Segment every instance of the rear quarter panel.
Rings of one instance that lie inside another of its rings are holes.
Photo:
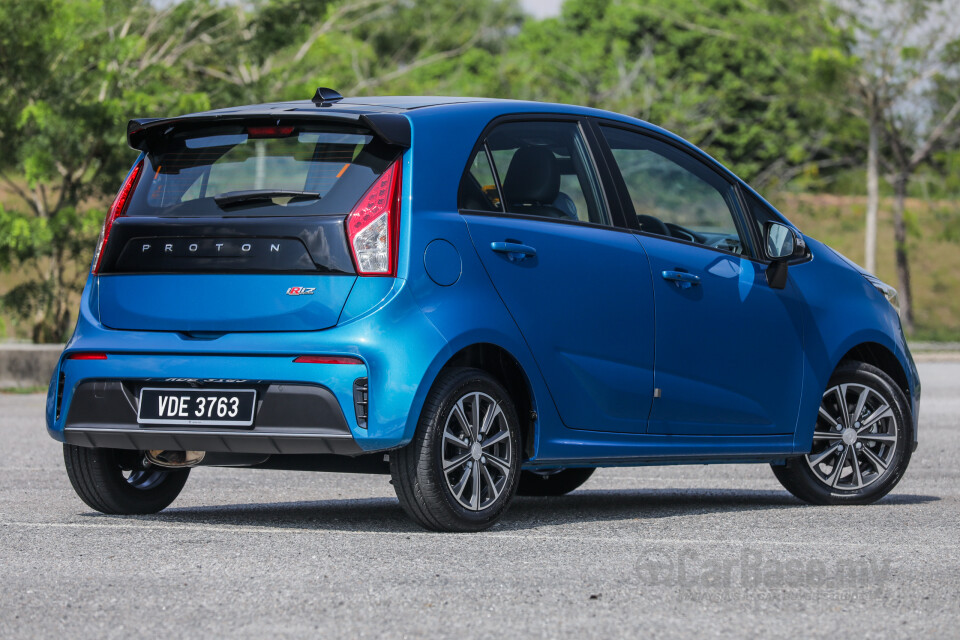
[[[527,376],[538,419],[537,431],[561,428],[559,417],[523,337],[493,286],[476,252],[465,222],[457,209],[457,196],[460,180],[476,141],[489,121],[507,110],[486,104],[460,106],[457,110],[432,109],[428,117],[412,117],[412,159],[404,168],[411,199],[410,215],[401,222],[403,246],[401,250],[399,275],[407,279],[407,285],[423,313],[447,342],[446,347],[437,354],[423,378],[411,407],[404,442],[412,438],[426,396],[446,362],[461,349],[476,344],[486,343],[498,346],[510,353],[520,364]],[[455,247],[461,263],[459,278],[452,285],[440,286],[428,274],[424,264],[425,249],[435,240],[445,240]]]

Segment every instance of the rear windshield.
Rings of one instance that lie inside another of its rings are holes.
[[[317,123],[273,123],[263,124],[253,122],[164,131],[148,140],[143,170],[126,215],[183,217],[210,216],[318,215],[349,212],[364,193],[399,154],[399,150],[384,143],[364,129]]]

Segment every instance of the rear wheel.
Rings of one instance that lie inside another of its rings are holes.
[[[393,483],[402,506],[409,516],[426,528],[441,531],[479,531],[492,526],[504,513],[516,490],[520,461],[519,421],[512,401],[502,386],[485,371],[474,369],[454,369],[441,374],[427,398],[414,438],[409,445],[391,454],[390,463]]]
[[[798,498],[816,504],[869,504],[885,496],[902,478],[911,457],[912,424],[906,399],[892,379],[879,369],[865,363],[847,363],[837,369],[823,394],[809,454],[772,467],[777,479]]]
[[[142,452],[100,448],[87,448],[64,444],[64,459],[67,472],[72,485],[78,496],[90,507],[105,514],[127,515],[156,513],[170,505],[180,493],[189,475],[189,469],[177,470],[165,470],[142,464]]]
[[[566,494],[578,488],[588,480],[594,472],[596,468],[568,468],[543,471],[521,471],[517,494],[523,496],[558,496]]]

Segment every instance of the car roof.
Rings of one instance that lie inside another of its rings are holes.
[[[476,111],[475,107],[483,107],[482,111],[494,113],[560,113],[592,116],[633,122],[655,129],[660,129],[649,123],[616,113],[588,107],[565,104],[495,98],[440,96],[372,96],[368,97],[350,97],[319,105],[310,100],[288,101],[236,106],[183,115],[177,118],[191,118],[215,116],[275,116],[283,114],[296,115],[368,114],[383,113],[402,114],[418,118],[441,110],[447,113],[457,110]]]
[[[491,118],[501,115],[527,113],[543,113],[588,116],[624,122],[654,131],[692,147],[690,143],[671,132],[645,121],[622,114],[595,108],[566,104],[497,98],[444,96],[371,96],[367,97],[346,97],[337,101],[318,105],[310,100],[289,101],[236,106],[185,115],[163,120],[198,118],[277,116],[282,115],[352,117],[375,114],[402,114],[414,119],[430,117],[439,112],[446,114],[461,112]]]
[[[287,101],[235,106],[189,114],[184,117],[233,114],[240,115],[276,115],[281,112],[310,113],[319,115],[333,112],[368,113],[400,113],[423,108],[456,104],[486,102],[505,102],[504,100],[483,98],[439,96],[373,96],[365,97],[346,98],[319,106],[310,100]]]
[[[709,157],[705,152],[676,134],[646,121],[619,113],[595,108],[567,104],[496,98],[452,96],[365,96],[361,97],[347,97],[319,104],[309,100],[288,101],[237,106],[184,115],[171,118],[132,120],[127,133],[150,123],[158,124],[197,118],[215,120],[225,118],[293,116],[322,116],[355,121],[363,117],[378,114],[394,114],[406,116],[412,121],[435,116],[461,115],[487,121],[502,115],[519,114],[557,114],[592,117],[622,122],[658,133],[688,148],[702,156]],[[710,158],[722,171],[735,179],[740,180],[722,164]]]

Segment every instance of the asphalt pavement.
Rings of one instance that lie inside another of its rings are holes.
[[[879,504],[860,507],[811,507],[791,498],[764,465],[681,466],[599,470],[583,488],[563,498],[519,498],[499,525],[481,534],[424,533],[404,517],[386,476],[201,468],[194,470],[182,495],[168,510],[150,517],[109,517],[92,512],[74,495],[63,469],[61,446],[46,435],[43,425],[44,398],[39,395],[0,395],[0,638],[209,637],[439,638],[612,637],[960,637],[960,362],[922,362],[923,392],[919,448],[903,481]]]

